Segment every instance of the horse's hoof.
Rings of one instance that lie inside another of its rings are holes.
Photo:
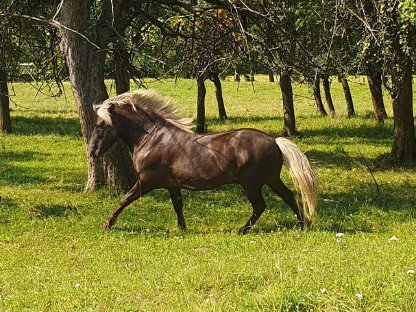
[[[114,223],[109,219],[108,219],[103,223],[102,228],[105,230],[111,230],[112,227]]]
[[[249,231],[251,228],[252,227],[243,227],[239,229],[238,234],[241,235],[246,235]]]
[[[187,227],[185,226],[180,226],[179,224],[178,229],[181,231],[187,231]]]

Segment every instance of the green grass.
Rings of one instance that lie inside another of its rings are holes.
[[[184,210],[189,229],[184,233],[176,229],[176,219],[167,191],[156,190],[125,209],[114,229],[108,233],[100,229],[100,225],[117,204],[121,196],[111,189],[85,194],[83,190],[87,175],[85,148],[80,133],[75,105],[68,85],[65,98],[53,99],[38,94],[26,84],[14,84],[16,94],[11,105],[14,134],[0,136],[0,311],[316,311],[416,311],[414,296],[416,275],[407,272],[416,269],[416,191],[416,167],[372,169],[381,191],[376,200],[369,203],[378,193],[366,164],[372,164],[381,154],[389,152],[392,141],[392,118],[387,119],[384,125],[376,125],[371,117],[371,104],[367,86],[362,84],[362,78],[357,78],[351,85],[357,113],[356,118],[348,119],[340,84],[334,81],[332,89],[337,115],[334,119],[318,117],[310,91],[305,85],[294,85],[298,131],[302,134],[294,140],[312,161],[321,180],[321,196],[314,228],[303,232],[296,228],[296,219],[288,207],[267,189],[263,190],[269,207],[251,233],[245,236],[237,236],[236,231],[249,217],[251,209],[238,186],[227,186],[214,191],[196,193],[184,190]],[[213,86],[208,83],[207,106],[208,130],[214,132],[252,126],[277,136],[283,128],[281,100],[278,84],[266,82],[266,77],[259,77],[252,87],[251,83],[223,81],[224,95],[229,121],[218,121]],[[196,82],[189,80],[148,81],[148,86],[175,100],[184,116],[195,116]],[[390,100],[386,97],[386,106],[391,117]],[[283,178],[291,185],[287,172],[283,172]],[[345,233],[343,237],[336,239],[337,232]]]

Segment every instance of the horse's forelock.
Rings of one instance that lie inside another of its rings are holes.
[[[93,108],[96,112],[97,116],[98,116],[108,125],[112,125],[112,120],[111,115],[109,109],[111,107],[112,103],[112,101],[108,101],[111,99],[109,99],[98,105],[93,105]]]

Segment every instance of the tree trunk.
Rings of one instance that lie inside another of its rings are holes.
[[[321,115],[322,116],[326,116],[328,115],[324,107],[321,95],[320,86],[320,79],[319,75],[316,75],[314,81],[313,91],[315,102],[319,111]]]
[[[11,119],[10,115],[9,102],[9,94],[7,82],[7,75],[6,71],[0,68],[0,133],[11,133],[12,131]]]
[[[234,81],[240,82],[240,75],[235,68],[234,79]]]
[[[294,108],[293,95],[291,80],[291,76],[290,72],[281,72],[280,75],[280,82],[279,82],[282,94],[283,105],[284,117],[284,131],[286,136],[292,136],[296,135],[296,128]]]
[[[409,25],[402,24],[400,20],[399,3],[395,2],[391,10],[392,26],[388,28],[388,34],[391,40],[391,49],[393,68],[392,66],[391,79],[392,83],[391,94],[393,98],[394,135],[391,153],[392,158],[398,163],[408,163],[416,161],[416,138],[413,109],[412,71],[413,67],[413,58],[414,54],[405,47],[403,42],[412,43],[416,38],[416,32],[414,28]]]
[[[328,78],[327,76],[323,78],[323,83],[325,98],[330,112],[330,116],[333,117],[335,116],[335,109],[333,103],[330,88],[329,76]]]
[[[387,118],[387,114],[385,108],[383,97],[382,86],[382,82],[381,73],[377,72],[370,72],[367,76],[369,88],[370,90],[372,101],[373,106],[374,116],[377,122],[382,123],[385,118]]]
[[[397,163],[406,163],[416,161],[416,137],[414,121],[413,108],[412,72],[412,60],[403,55],[401,61],[400,72],[392,72],[392,84],[394,92],[393,97],[394,132],[394,137],[391,155]]]
[[[102,5],[102,12],[95,25],[87,25],[89,22],[90,2],[81,0],[63,1],[60,16],[60,23],[65,26],[60,28],[62,35],[61,50],[66,59],[69,71],[69,76],[79,115],[82,133],[86,150],[95,124],[96,117],[92,108],[93,104],[99,103],[109,97],[104,83],[104,65],[106,54],[106,49],[111,33],[111,27],[105,24],[111,23],[112,13],[117,10],[118,4],[114,1],[105,1]],[[90,191],[110,183],[124,190],[130,187],[134,181],[131,164],[126,161],[128,154],[122,152],[117,147],[118,142],[115,147],[111,149],[101,158],[95,159],[88,156],[88,179],[85,190]],[[99,49],[79,34],[92,33],[91,41],[100,47]]]
[[[197,87],[198,91],[197,98],[197,119],[196,132],[199,133],[204,133],[206,132],[205,125],[205,101],[206,91],[204,75],[199,73],[197,75]]]
[[[218,106],[219,118],[224,120],[228,118],[226,112],[224,103],[223,99],[221,82],[219,76],[220,75],[216,72],[211,71],[210,73],[210,77],[213,82],[215,86],[216,90],[215,92]]]
[[[275,82],[274,75],[273,71],[270,70],[268,74],[269,80],[269,82]]]
[[[5,48],[9,38],[7,23],[0,32],[0,133],[8,133],[12,132],[12,128],[11,121],[9,103],[9,94],[7,80],[7,71],[5,61],[6,63],[6,52]]]
[[[130,57],[129,53],[124,46],[124,45],[117,41],[114,44],[114,54],[113,58],[114,66],[114,77],[116,88],[116,93],[121,94],[130,91],[130,75],[128,70],[129,66],[129,57]]]
[[[343,73],[339,73],[338,78],[340,81],[342,85],[347,106],[348,117],[352,118],[355,114],[354,104],[353,101],[348,81],[345,77]]]

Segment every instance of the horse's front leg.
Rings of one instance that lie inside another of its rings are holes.
[[[180,189],[172,188],[169,191],[174,208],[177,215],[178,227],[182,230],[186,230],[186,225],[183,213],[183,203],[181,194]]]
[[[103,228],[108,230],[112,228],[112,227],[116,222],[118,215],[122,212],[124,208],[134,201],[138,199],[145,194],[150,191],[149,187],[142,181],[138,180],[128,193],[125,194],[125,195],[120,202],[118,208],[112,213],[109,216],[103,224]]]

